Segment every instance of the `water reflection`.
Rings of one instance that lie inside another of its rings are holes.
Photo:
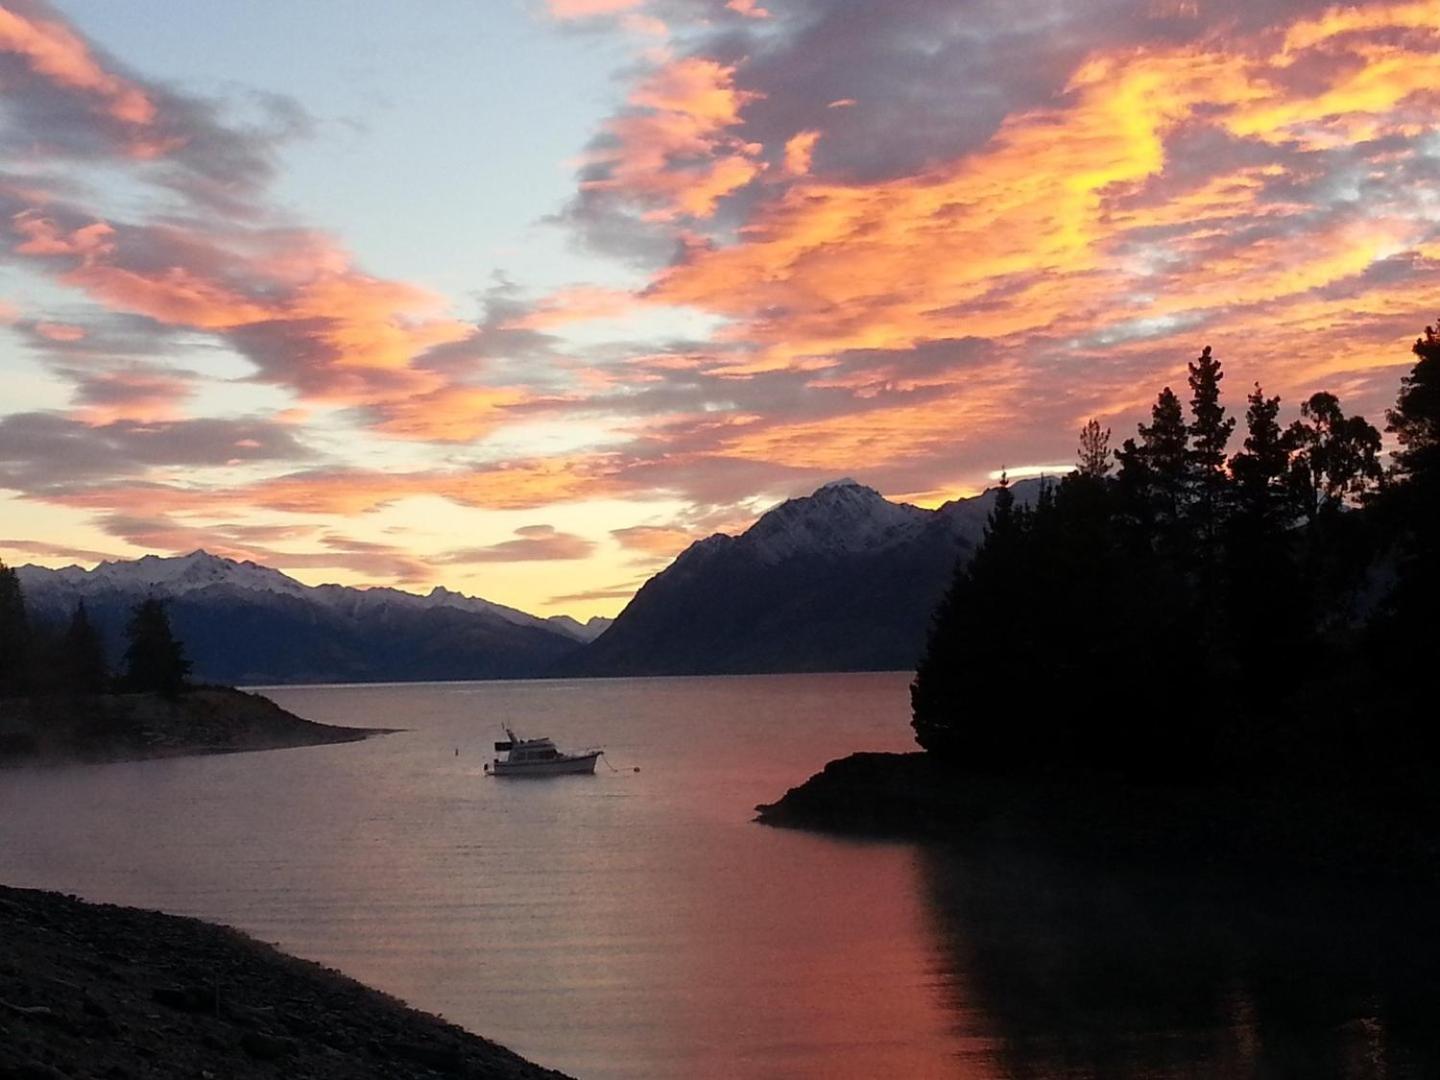
[[[1009,1077],[1080,1078],[1284,1077],[1333,1078],[1440,1076],[1440,979],[1432,906],[1415,890],[1308,882],[1288,883],[1089,867],[1039,855],[989,852],[984,858],[928,849],[922,855],[921,872],[938,947],[939,982],[961,1032],[989,1034],[996,1072]]]

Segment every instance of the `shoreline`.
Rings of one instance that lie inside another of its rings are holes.
[[[364,1077],[422,1080],[439,1074],[505,1080],[564,1080],[564,1074],[538,1066],[502,1046],[417,1009],[324,966],[294,957],[227,926],[148,910],[90,903],[60,894],[0,885],[0,939],[7,945],[0,957],[0,1076],[43,1080],[136,1077],[301,1077],[323,1080]]]
[[[1377,877],[1433,883],[1440,881],[1440,838],[1425,826],[1434,816],[1421,809],[1379,805],[1373,794],[1260,791],[1177,785],[1136,785],[1099,777],[1005,777],[949,771],[921,751],[903,754],[857,753],[834,761],[772,803],[757,805],[755,820],[761,824],[855,837],[958,844],[999,851],[1029,848],[1091,859],[1345,877]]]
[[[17,698],[0,700],[0,768],[45,767],[72,764],[95,764],[284,749],[354,742],[403,730],[388,728],[354,728],[316,723],[292,714],[263,695],[226,687],[196,687],[171,700],[155,694],[114,694]]]

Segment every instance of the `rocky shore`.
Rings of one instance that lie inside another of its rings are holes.
[[[368,1077],[407,1080],[445,1076],[523,1080],[563,1076],[527,1061],[503,1047],[412,1008],[319,965],[293,958],[229,928],[148,911],[85,903],[56,893],[0,888],[0,1080],[125,1080],[131,1078],[348,1080]]]
[[[1311,872],[1344,876],[1379,876],[1440,882],[1440,833],[1424,824],[1436,818],[1435,808],[1383,805],[1373,793],[1333,791],[1321,798],[1312,793],[1133,784],[1097,777],[1001,777],[970,774],[944,768],[925,753],[900,754],[860,753],[835,761],[772,804],[757,805],[757,821],[775,826],[805,828],[857,836],[943,841],[981,849],[1034,849],[1102,859]]]
[[[205,687],[190,690],[172,699],[158,694],[106,694],[0,699],[0,767],[11,765],[132,760],[161,757],[276,749],[356,741],[389,731],[385,729],[349,728],[314,723],[293,715],[263,696],[229,688]]]

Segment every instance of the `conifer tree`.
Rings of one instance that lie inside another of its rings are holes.
[[[1231,458],[1230,469],[1237,487],[1237,501],[1242,512],[1259,521],[1270,522],[1283,515],[1290,456],[1289,444],[1278,422],[1280,397],[1266,398],[1258,381],[1248,398],[1246,417],[1247,433],[1242,450]]]
[[[1424,712],[1433,712],[1433,706],[1419,704],[1433,696],[1421,683],[1420,672],[1428,672],[1433,662],[1435,614],[1440,608],[1440,330],[1426,326],[1424,335],[1412,347],[1418,362],[1403,380],[1395,407],[1387,411],[1387,430],[1396,436],[1400,449],[1394,453],[1394,483],[1383,503],[1392,521],[1401,557],[1399,580],[1392,597],[1390,618],[1377,624],[1381,653],[1389,657],[1400,680],[1410,680],[1413,704]],[[1426,734],[1432,752],[1440,759],[1440,735],[1431,724]]]
[[[1412,350],[1418,360],[1410,373],[1403,378],[1396,406],[1387,411],[1387,430],[1396,436],[1400,449],[1394,453],[1395,471],[1401,479],[1421,480],[1433,488],[1440,476],[1440,331],[1427,325],[1423,337],[1416,341]]]
[[[1004,769],[1010,764],[1006,747],[1014,733],[994,724],[993,713],[1008,695],[1006,684],[1007,664],[1025,653],[1028,611],[1016,593],[1023,583],[1025,560],[1022,548],[1027,517],[1017,507],[1006,477],[1002,475],[983,540],[968,563],[958,565],[954,580],[936,612],[927,647],[911,686],[912,724],[918,745],[938,756],[983,769]]]
[[[125,682],[127,689],[140,692],[159,692],[170,697],[176,696],[185,687],[191,664],[184,656],[182,644],[174,637],[164,605],[161,601],[151,598],[136,605],[126,630],[128,645],[125,654],[126,669]]]
[[[83,599],[74,610],[61,647],[62,666],[67,677],[67,690],[85,694],[99,693],[106,688],[108,677],[103,644],[99,634],[89,619]]]
[[[1078,455],[1078,471],[1081,475],[1097,479],[1105,479],[1112,467],[1109,446],[1111,432],[1109,428],[1101,429],[1098,419],[1090,419],[1081,431]]]
[[[1135,530],[1148,546],[1158,541],[1163,547],[1176,547],[1177,527],[1186,499],[1188,467],[1188,435],[1179,398],[1167,386],[1158,396],[1152,409],[1151,424],[1138,426],[1139,442],[1128,438],[1116,454],[1120,467],[1118,478],[1123,498]]]
[[[1227,480],[1224,470],[1226,459],[1225,451],[1236,420],[1225,416],[1226,409],[1220,403],[1220,384],[1224,377],[1220,361],[1213,356],[1211,347],[1206,346],[1199,358],[1188,366],[1192,420],[1187,431],[1191,441],[1186,455],[1188,476],[1193,498],[1191,513],[1202,544],[1213,544],[1223,513],[1222,502]]]
[[[19,692],[25,688],[31,641],[23,593],[16,572],[0,560],[0,694]]]

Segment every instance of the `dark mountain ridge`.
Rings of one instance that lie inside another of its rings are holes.
[[[810,496],[789,500],[768,512],[740,536],[715,535],[695,543],[644,585],[604,635],[557,663],[560,674],[620,676],[906,669],[914,666],[923,648],[932,611],[950,581],[956,565],[978,543],[994,500],[994,490],[931,510],[887,501],[877,491],[848,479],[825,485]],[[1032,480],[1013,487],[1022,502],[1033,499],[1040,482]]]
[[[197,680],[233,684],[408,681],[532,677],[544,674],[559,658],[581,646],[587,631],[572,619],[550,620],[438,588],[425,597],[389,588],[359,589],[336,585],[306,586],[275,570],[198,551],[177,559],[148,556],[133,562],[106,562],[89,571],[71,566],[57,571],[28,565],[16,569],[32,616],[61,626],[81,600],[105,641],[110,664],[117,665],[123,649],[124,628],[136,603],[152,596],[164,600],[177,636],[184,642]]]

